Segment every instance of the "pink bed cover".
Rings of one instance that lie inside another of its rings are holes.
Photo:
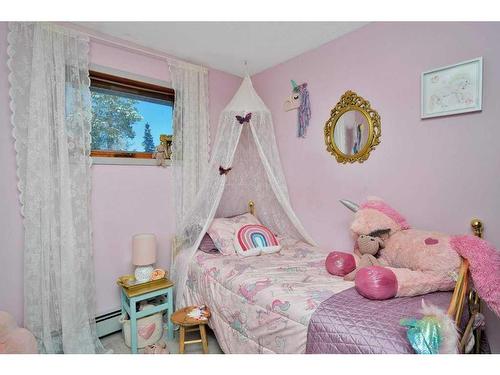
[[[329,252],[292,239],[281,239],[282,249],[280,253],[245,258],[237,255],[224,256],[220,254],[209,254],[198,251],[190,267],[184,301],[184,305],[206,304],[211,309],[212,317],[209,324],[214,331],[220,346],[225,353],[305,353],[308,324],[312,314],[321,302],[333,295],[353,286],[353,283],[328,274],[324,265],[325,259]]]

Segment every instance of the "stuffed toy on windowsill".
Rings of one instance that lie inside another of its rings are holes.
[[[500,254],[492,245],[480,238],[472,235],[454,236],[436,232],[411,229],[405,218],[386,203],[377,198],[371,198],[360,206],[348,201],[341,202],[356,213],[350,229],[355,239],[382,230],[388,230],[387,235],[383,240],[383,246],[378,251],[376,259],[377,264],[357,268],[356,255],[344,252],[334,252],[329,254],[326,264],[328,271],[332,274],[343,277],[356,269],[354,280],[357,291],[366,298],[378,300],[396,297],[421,295],[437,291],[449,291],[454,289],[462,257],[469,261],[470,272],[474,287],[483,301],[500,317]]]
[[[156,159],[157,165],[159,166],[166,167],[169,159],[169,155],[167,146],[166,146],[162,143],[156,147],[156,151],[152,154],[152,158]]]

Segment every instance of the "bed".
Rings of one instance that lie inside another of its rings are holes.
[[[208,304],[212,313],[210,324],[216,335],[220,346],[225,353],[304,353],[306,348],[307,330],[310,317],[320,303],[335,294],[352,287],[354,283],[329,275],[323,265],[328,252],[288,238],[281,238],[282,252],[256,257],[222,256],[218,254],[197,253],[189,269],[187,285],[185,296],[188,304]]]
[[[385,301],[372,301],[359,296],[353,287],[353,283],[328,274],[323,264],[329,251],[314,247],[306,243],[285,237],[279,239],[283,249],[278,253],[246,258],[235,255],[226,256],[197,252],[189,268],[187,284],[184,295],[184,304],[207,304],[213,315],[209,324],[214,331],[222,350],[226,353],[414,353],[406,338],[406,329],[398,325],[400,319],[406,317],[418,317],[422,298],[444,309],[459,322],[467,318],[461,314],[467,302],[467,263],[462,264],[455,291],[434,293],[424,296],[392,299]],[[477,297],[472,292],[468,299],[472,307],[476,306]],[[473,309],[470,314],[472,318],[480,311]],[[472,331],[465,321],[467,336]],[[254,205],[250,203],[250,212],[254,213]],[[462,340],[464,348],[468,337]]]

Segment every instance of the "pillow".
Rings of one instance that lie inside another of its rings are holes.
[[[212,223],[207,232],[213,241],[218,250],[224,255],[232,255],[236,253],[236,250],[234,244],[234,238],[236,233],[241,226],[248,224],[261,224],[256,217],[249,213],[244,214],[228,218],[215,218]]]
[[[213,241],[211,237],[210,237],[207,232],[203,237],[199,246],[199,250],[200,250],[206,253],[214,253],[218,252],[218,250]]]
[[[269,229],[262,225],[249,224],[241,227],[236,234],[235,239],[235,243],[236,251],[239,255],[247,257],[248,256],[256,256],[262,254],[271,254],[280,251],[281,247],[276,237]]]

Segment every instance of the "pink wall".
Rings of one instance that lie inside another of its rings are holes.
[[[120,306],[115,282],[118,275],[132,272],[131,259],[131,237],[134,233],[151,232],[156,234],[159,244],[159,252],[157,265],[169,269],[170,263],[170,244],[175,227],[174,222],[173,190],[171,169],[152,166],[133,166],[93,165],[92,213],[93,217],[97,293],[97,314],[107,312]],[[170,81],[168,67],[164,61],[99,43],[91,42],[90,59],[92,63],[164,81]],[[209,70],[209,104],[211,131],[211,138],[215,137],[216,129],[220,112],[231,98],[240,83],[240,78],[215,70]]]
[[[500,84],[500,51],[498,47],[499,23],[374,23],[252,77],[256,89],[272,111],[281,158],[283,163],[293,206],[314,239],[327,248],[349,250],[352,246],[347,229],[352,216],[337,200],[345,197],[360,202],[369,194],[385,198],[405,215],[413,226],[454,233],[469,232],[469,221],[474,215],[484,220],[486,238],[500,248],[500,200],[500,149],[497,141],[500,137],[498,91]],[[478,113],[420,120],[420,72],[472,58],[484,56],[483,111]],[[330,112],[342,94],[350,88],[369,101],[382,118],[382,142],[364,164],[340,165],[325,149],[323,129]],[[296,138],[296,112],[283,112],[283,101],[291,90],[290,79],[308,83],[312,104],[312,117],[307,139]],[[497,320],[489,330],[500,352],[500,326]]]
[[[170,265],[170,242],[174,229],[171,169],[152,166],[133,166],[93,165],[92,210],[95,266],[97,291],[97,314],[104,313],[119,307],[119,296],[115,281],[118,276],[132,271],[130,250],[131,236],[139,232],[151,232],[157,235],[159,242],[158,265],[168,269]],[[11,133],[7,75],[7,66],[0,64],[0,165],[2,176],[0,180],[0,254],[0,309],[12,312],[21,324],[23,313],[23,298],[22,251],[23,235],[16,184],[15,165],[15,154]],[[90,50],[90,59],[92,63],[164,81],[170,81],[168,67],[164,61],[105,44],[92,42]],[[209,107],[212,139],[215,135],[219,113],[231,98],[240,83],[241,78],[215,70],[209,70]],[[6,45],[7,25],[0,22],[0,61],[6,61]]]

